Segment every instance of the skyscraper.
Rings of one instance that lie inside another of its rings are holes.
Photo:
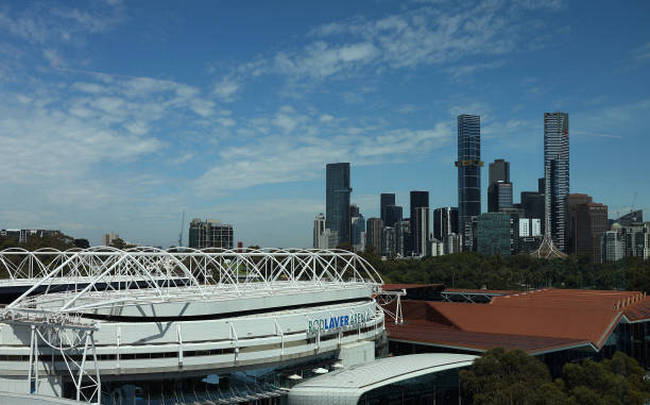
[[[499,197],[498,182],[510,184],[510,163],[502,159],[498,159],[489,164],[488,200],[488,212],[497,212],[501,208],[499,205]],[[510,201],[510,207],[512,204],[512,197]],[[512,185],[510,185],[511,189]]]
[[[313,248],[318,249],[327,249],[327,238],[325,224],[325,216],[321,213],[316,216],[314,220],[313,229]]]
[[[350,194],[352,190],[350,187],[350,163],[331,163],[326,165],[326,227],[332,231],[338,233],[338,243],[351,243],[351,235],[350,228],[351,224],[350,207]]]
[[[364,216],[357,210],[351,218],[351,241],[352,245],[355,250],[363,250],[365,243],[363,236],[365,233],[366,222]]]
[[[513,186],[511,182],[498,181],[495,185],[496,197],[496,201],[497,211],[513,207]]]
[[[418,256],[425,256],[429,255],[429,244],[430,212],[428,207],[418,207],[415,211],[415,216],[411,220],[413,242],[414,246],[413,253]]]
[[[388,205],[384,210],[384,225],[391,227],[396,227],[396,224],[402,220],[403,216],[403,210],[401,206],[392,205]]]
[[[488,255],[494,255],[511,256],[511,219],[509,215],[505,213],[483,213],[478,218],[477,252]]]
[[[228,224],[224,224],[216,220],[210,220],[202,221],[196,217],[190,224],[189,233],[189,247],[199,249],[214,247],[226,249],[233,249],[233,226]]]
[[[410,241],[412,243],[408,246],[407,253],[411,253],[416,252],[416,239],[415,235],[416,229],[416,212],[418,208],[426,207],[427,209],[429,206],[429,195],[428,191],[410,191],[410,216],[411,234]]]
[[[553,241],[560,251],[565,251],[566,234],[567,202],[569,191],[569,121],[567,112],[544,113],[544,144],[545,184],[546,194],[545,198],[546,210],[549,214],[550,234]]]
[[[440,241],[444,241],[447,236],[452,233],[458,233],[458,208],[454,207],[441,207],[443,208],[438,208],[433,211],[433,230],[434,238]]]
[[[367,220],[366,241],[366,245],[365,243],[366,250],[372,249],[376,255],[381,255],[383,246],[382,244],[383,230],[383,221],[379,218],[370,218]]]
[[[381,218],[384,222],[385,226],[394,226],[387,224],[385,209],[386,211],[386,207],[395,205],[395,194],[393,193],[381,193],[380,196],[380,216]]]
[[[459,232],[465,236],[464,241],[466,248],[471,249],[473,237],[468,234],[472,232],[466,224],[471,225],[471,219],[480,215],[481,211],[481,168],[483,165],[480,154],[480,116],[464,114],[457,117],[458,145],[458,160],[454,163],[458,168],[458,198],[459,220]]]

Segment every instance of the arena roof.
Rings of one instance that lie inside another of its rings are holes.
[[[444,347],[481,351],[496,347],[519,348],[531,353],[549,352],[579,346],[590,346],[595,350],[599,350],[619,322],[650,320],[650,300],[638,292],[548,289],[508,295],[493,298],[490,304],[451,303],[402,300],[405,323],[401,325],[386,324],[390,340],[419,343]]]
[[[427,353],[383,358],[375,361],[360,364],[312,378],[294,387],[289,394],[289,403],[326,403],[317,401],[324,398],[331,403],[345,404],[350,403],[355,403],[362,394],[373,389],[413,378],[446,370],[470,366],[477,357],[472,355],[441,353]],[[295,397],[299,397],[304,401],[296,401]],[[304,402],[310,396],[312,400]]]

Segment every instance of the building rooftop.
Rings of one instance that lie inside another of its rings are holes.
[[[374,386],[380,386],[434,372],[454,368],[470,366],[477,357],[472,355],[441,353],[427,353],[383,358],[370,362],[360,364],[309,379],[293,388],[294,390],[319,389],[349,390],[374,388]]]
[[[483,304],[403,300],[404,325],[386,324],[390,340],[477,351],[483,351],[495,347],[518,348],[533,354],[572,347],[588,345],[598,351],[619,322],[636,322],[650,319],[650,300],[639,292],[547,289],[523,293],[515,293],[494,297],[489,304]]]

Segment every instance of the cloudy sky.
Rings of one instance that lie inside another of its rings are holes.
[[[409,189],[429,190],[432,206],[456,205],[456,115],[463,112],[482,115],[482,157],[486,163],[500,157],[510,160],[515,193],[533,189],[542,173],[542,112],[563,110],[570,114],[571,192],[584,192],[609,205],[611,218],[635,205],[650,214],[650,124],[650,1],[615,2],[546,0],[424,1],[156,1],[19,1],[0,3],[0,228],[51,227],[98,244],[102,233],[112,231],[133,242],[169,246],[177,240],[183,210],[187,221],[192,217],[213,218],[235,225],[236,239],[265,246],[310,246],[313,216],[324,210],[325,163],[348,160],[352,166],[352,197],[367,218],[378,215],[378,193],[394,191],[406,210]],[[484,198],[488,172],[483,170]]]

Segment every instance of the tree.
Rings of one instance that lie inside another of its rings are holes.
[[[505,351],[502,347],[487,352],[480,358],[476,360],[470,370],[461,371],[461,381],[464,394],[472,398],[474,405],[518,405],[569,404],[568,399],[556,384],[552,383],[549,371],[544,363],[520,350]]]
[[[88,240],[86,239],[74,239],[74,243],[75,247],[79,248],[86,249],[90,247],[90,244]]]
[[[650,397],[650,384],[644,380],[645,371],[634,359],[618,351],[612,358],[597,363],[589,359],[577,364],[571,363],[566,364],[563,369],[563,384],[566,392],[575,404],[613,405],[643,405]]]

